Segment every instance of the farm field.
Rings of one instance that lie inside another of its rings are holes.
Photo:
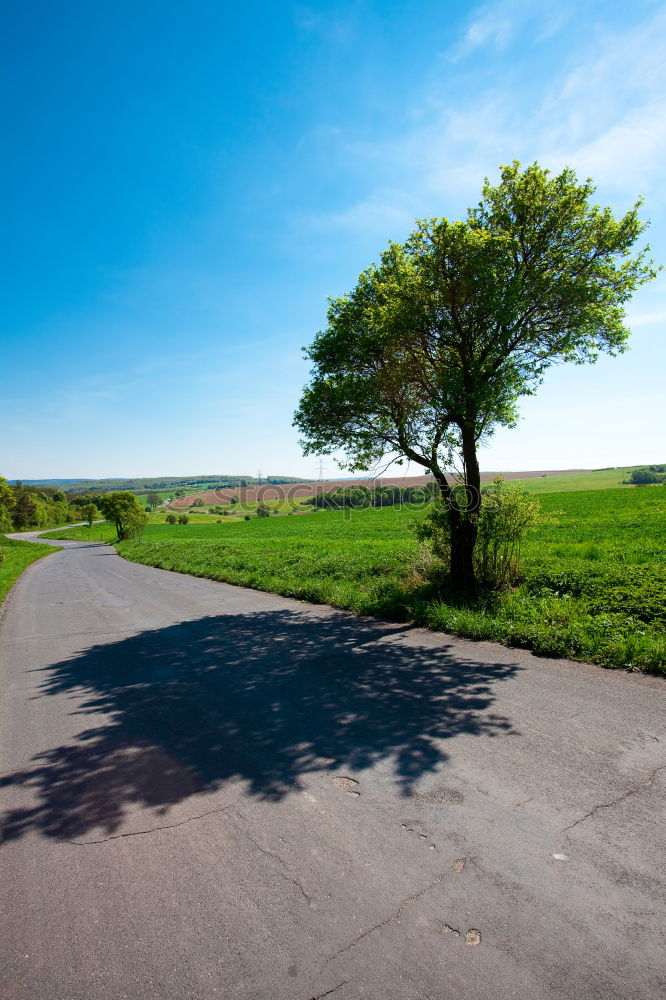
[[[228,503],[232,496],[238,496],[241,500],[253,503],[260,499],[270,503],[270,498],[278,496],[282,490],[297,501],[306,497],[351,486],[365,486],[371,488],[376,485],[407,487],[421,487],[432,480],[432,476],[406,476],[395,475],[380,477],[376,480],[367,478],[301,482],[280,487],[270,485],[240,489],[226,489],[218,491],[203,490],[189,493],[174,500],[173,507],[187,509],[198,499],[203,500],[205,507]],[[549,493],[621,487],[638,465],[595,470],[561,470],[528,472],[485,472],[481,477],[483,482],[489,482],[498,475],[509,480],[521,483],[527,491],[535,493]]]
[[[192,520],[185,526],[151,521],[142,540],[119,543],[119,554],[135,561],[369,614],[404,620],[478,639],[490,639],[527,648],[546,655],[562,656],[632,669],[666,672],[666,487],[649,487],[546,494],[540,497],[543,512],[552,518],[532,531],[524,547],[524,581],[507,594],[464,604],[430,584],[421,572],[422,556],[412,528],[424,512],[390,507],[357,511],[321,511],[305,516],[286,516],[219,524]],[[57,537],[95,537],[95,525],[88,536],[82,528],[57,533]]]
[[[0,534],[0,604],[24,570],[33,562],[58,550],[58,548],[44,544],[33,543],[19,540],[9,539]]]
[[[633,470],[640,467],[634,466],[564,473],[548,473],[544,475],[517,480],[527,492],[540,494],[544,493],[577,491],[599,489],[619,488],[632,489],[629,485],[623,486],[623,479],[629,479]]]

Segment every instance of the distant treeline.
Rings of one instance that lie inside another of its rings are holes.
[[[662,464],[660,465],[652,465],[634,469],[629,479],[629,483],[636,485],[647,485],[651,484],[662,483],[666,481],[666,466]]]
[[[411,503],[420,504],[431,501],[440,492],[436,483],[427,483],[424,487],[401,487],[393,485],[370,488],[364,487],[348,487],[340,488],[333,492],[319,494],[309,502],[318,508],[341,509],[347,507],[358,509],[368,507],[379,507]]]
[[[45,487],[37,487],[19,482],[10,485],[0,477],[0,531],[20,531],[33,529],[54,527],[81,519],[75,505],[71,504],[61,490]]]
[[[196,487],[206,484],[214,484],[212,488],[227,488],[265,484],[285,484],[305,481],[294,477],[284,476],[271,476],[260,479],[249,476],[221,476],[211,475],[184,478],[172,477],[150,478],[62,480],[35,480],[25,484],[26,488],[33,488],[43,492],[55,489],[68,495],[82,493],[97,495],[113,491],[126,490],[140,494],[152,491],[162,491],[180,488]]]

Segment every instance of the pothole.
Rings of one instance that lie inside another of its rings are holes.
[[[357,797],[361,794],[358,788],[359,782],[354,779],[347,776],[335,776],[333,779],[335,785],[342,790],[351,795]]]

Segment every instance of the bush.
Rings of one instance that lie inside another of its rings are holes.
[[[498,478],[483,491],[480,510],[467,515],[477,519],[477,539],[474,554],[475,575],[478,583],[485,587],[500,590],[516,582],[520,574],[520,545],[525,532],[538,522],[540,508],[539,501],[518,486],[508,486],[504,480]],[[437,502],[416,530],[418,539],[425,542],[438,563],[438,575],[448,575],[450,567],[450,533],[449,510],[445,504]],[[464,494],[461,494],[460,507],[464,506]]]
[[[170,513],[166,515],[166,523],[171,524],[176,524],[176,517],[174,514]]]
[[[249,521],[251,519],[250,515],[246,514],[244,517],[244,520]]]
[[[630,479],[630,483],[636,485],[643,485],[659,483],[663,481],[664,477],[659,473],[647,468],[640,468],[632,471]]]
[[[271,512],[268,506],[263,503],[258,503],[256,512],[258,517],[263,518],[269,517]]]
[[[178,518],[178,523],[184,525],[188,524],[189,522],[189,516],[186,514],[181,514]]]
[[[475,552],[475,568],[478,580],[482,585],[497,589],[505,588],[516,581],[520,574],[520,545],[525,532],[536,524],[539,518],[540,506],[539,501],[518,486],[509,486],[501,479],[497,479],[483,493],[481,508],[478,519],[478,531]]]

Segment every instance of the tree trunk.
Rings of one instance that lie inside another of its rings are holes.
[[[449,510],[450,540],[450,568],[451,582],[454,588],[461,592],[473,593],[476,588],[476,583],[473,559],[477,536],[477,517],[481,502],[480,481],[480,473],[476,448],[476,440],[473,427],[468,425],[461,428],[462,448],[467,494],[464,505],[455,503],[455,492],[443,476],[443,482],[437,477],[444,500]]]
[[[466,512],[461,511],[453,505],[449,510],[450,533],[451,565],[450,569],[452,586],[459,591],[473,593],[476,585],[473,557],[476,540],[477,528],[475,519]]]

